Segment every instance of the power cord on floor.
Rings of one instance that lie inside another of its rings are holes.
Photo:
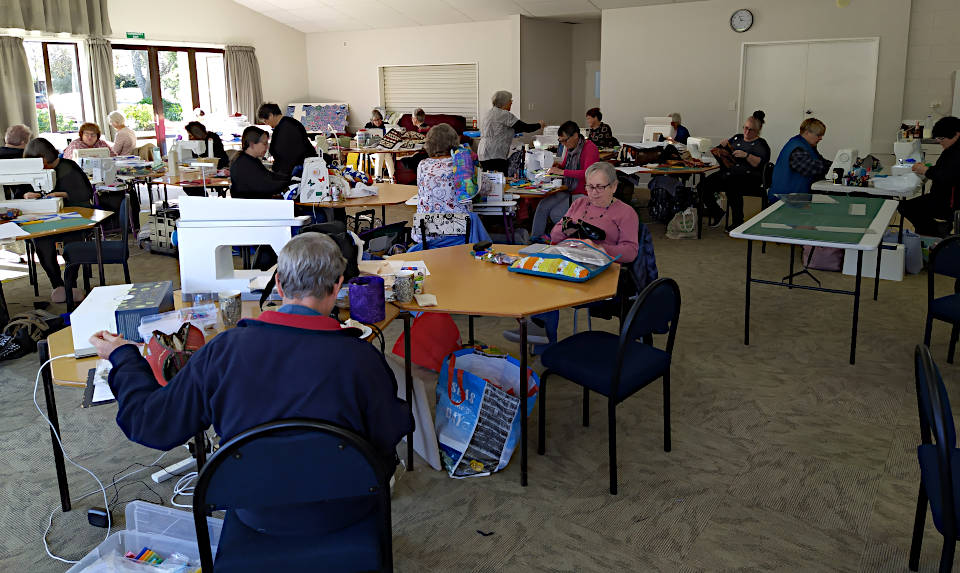
[[[191,504],[181,504],[176,502],[176,498],[179,496],[193,496],[195,486],[193,483],[198,476],[198,472],[194,471],[182,476],[174,486],[173,494],[170,501],[174,507],[187,508],[192,509],[193,505]]]

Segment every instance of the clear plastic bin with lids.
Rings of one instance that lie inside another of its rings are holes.
[[[199,567],[199,550],[197,544],[193,513],[137,500],[127,504],[125,512],[126,529],[113,533],[97,547],[71,568],[66,573],[77,573],[83,571],[95,563],[102,557],[112,554],[123,555],[127,552],[139,553],[146,546],[164,558],[176,553],[186,556]],[[213,555],[215,556],[224,520],[208,517],[207,521]]]

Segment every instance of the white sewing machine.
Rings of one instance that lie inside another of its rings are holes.
[[[835,175],[834,170],[839,168],[843,170],[843,175],[846,175],[853,167],[858,158],[858,151],[854,149],[842,149],[838,150],[827,174],[827,179],[833,179]]]
[[[54,169],[44,169],[42,158],[27,158],[25,159],[9,159],[0,161],[0,185],[30,184],[37,192],[49,192],[53,190],[56,181]]]
[[[294,217],[294,202],[269,199],[233,199],[181,196],[179,200],[180,218],[177,224],[181,286],[182,293],[189,294],[237,290],[248,293],[250,280],[264,273],[259,270],[238,270],[234,268],[232,247],[243,245],[270,245],[277,254],[292,236],[291,227],[301,226],[309,222],[309,216]]]
[[[894,142],[894,154],[896,158],[896,163],[891,169],[892,175],[902,175],[912,171],[912,165],[918,163],[922,163],[924,158],[920,140],[914,138],[914,140]]]
[[[113,185],[116,181],[117,171],[117,167],[115,159],[109,157],[105,158],[97,157],[85,157],[80,159],[80,163],[81,167],[95,185]]]
[[[105,147],[100,147],[98,148],[94,148],[78,149],[74,151],[74,157],[78,162],[85,158],[110,158],[110,149]]]
[[[671,124],[673,117],[644,117],[644,124],[642,142],[658,141],[661,134],[664,138],[675,136],[675,132]]]
[[[535,149],[543,149],[545,148],[559,145],[558,134],[559,126],[553,125],[555,126],[548,126],[544,127],[542,135],[535,136],[533,143]]]
[[[711,138],[693,137],[689,137],[686,144],[687,149],[692,158],[700,160],[705,155],[710,157],[710,150],[713,146]]]

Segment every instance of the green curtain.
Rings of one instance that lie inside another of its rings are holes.
[[[109,36],[112,32],[109,20],[108,0],[0,0],[0,28],[14,28],[59,33],[98,36]]]
[[[38,131],[38,126],[36,114],[36,105],[32,77],[22,39],[16,37],[0,36],[0,78],[4,78],[0,83],[0,137],[7,128],[16,124],[23,124],[29,127],[35,135]]]

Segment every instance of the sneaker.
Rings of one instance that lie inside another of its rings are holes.
[[[549,342],[545,328],[538,325],[527,319],[527,344],[548,344]],[[509,341],[516,343],[521,343],[520,331],[519,327],[515,329],[503,331],[503,336]]]
[[[64,303],[66,300],[65,288],[62,286],[54,289],[51,293],[50,298],[51,302],[56,303]]]
[[[726,211],[722,210],[710,216],[709,226],[713,228],[720,226],[723,223]]]

